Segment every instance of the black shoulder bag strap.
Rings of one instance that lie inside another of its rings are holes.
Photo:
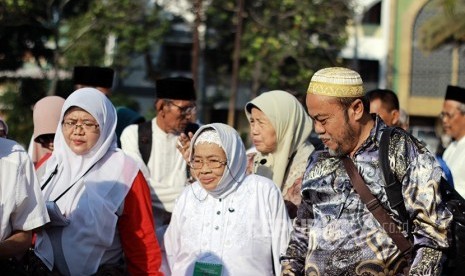
[[[388,127],[382,132],[379,144],[379,157],[380,167],[382,171],[386,184],[385,190],[390,206],[398,212],[400,218],[403,223],[404,230],[405,230],[411,239],[412,232],[412,225],[404,203],[402,192],[402,184],[398,181],[391,168],[389,158],[389,147],[392,134],[395,128],[391,127]]]
[[[138,140],[139,150],[141,154],[143,160],[145,164],[147,164],[150,157],[152,144],[152,120],[138,124]]]
[[[358,193],[362,201],[394,242],[405,258],[410,262],[412,246],[409,240],[403,235],[398,226],[392,219],[386,210],[382,206],[378,199],[373,195],[360,175],[355,165],[351,159],[347,157],[343,157],[342,160],[345,168],[349,176],[355,191]]]

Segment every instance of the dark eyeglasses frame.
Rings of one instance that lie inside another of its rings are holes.
[[[182,117],[183,116],[191,115],[195,113],[197,108],[196,105],[191,105],[182,107],[169,100],[165,100],[168,104],[172,105],[178,108],[181,113]]]
[[[227,162],[228,161],[212,160],[197,160],[200,162],[194,162],[194,160],[191,160],[191,162],[189,162],[189,166],[193,169],[201,169],[205,164],[208,168],[213,169],[217,169],[221,167],[222,166],[226,166]],[[216,165],[213,165],[214,164]]]

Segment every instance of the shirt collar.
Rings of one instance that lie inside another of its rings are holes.
[[[379,142],[381,137],[382,130],[383,130],[388,127],[387,126],[379,116],[380,115],[372,114],[371,115],[375,123],[373,127],[370,131],[370,135],[369,136],[364,142],[359,149],[355,152],[354,157],[367,151],[371,151],[378,150],[379,146]]]

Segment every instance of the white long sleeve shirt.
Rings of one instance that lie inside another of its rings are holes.
[[[452,142],[447,148],[443,154],[443,158],[450,170],[451,171],[455,189],[456,189],[459,194],[463,197],[465,197],[465,137],[462,137],[460,140]]]
[[[156,117],[152,121],[152,145],[150,157],[147,164],[143,162],[138,143],[138,125],[131,125],[125,128],[122,133],[120,138],[122,150],[135,159],[141,164],[141,170],[150,186],[152,204],[155,209],[163,209],[172,213],[175,201],[186,185],[187,181],[187,164],[178,150],[177,151],[176,145],[179,136],[165,132],[159,128],[156,122]],[[157,214],[154,213],[154,217],[157,218]]]
[[[206,263],[219,264],[223,266],[222,275],[269,275],[280,275],[280,268],[279,257],[286,249],[292,226],[287,214],[282,196],[275,184],[269,179],[256,175],[249,175],[235,191],[223,198],[215,198],[206,192],[197,182],[185,188],[178,200],[174,209],[171,222],[165,235],[165,244],[168,261],[173,275],[192,275],[196,261]]]

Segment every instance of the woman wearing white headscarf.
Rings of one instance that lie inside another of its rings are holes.
[[[116,125],[116,110],[104,94],[93,88],[85,88],[77,90],[68,97],[63,106],[60,119],[54,141],[54,150],[46,165],[46,170],[41,182],[41,187],[51,219],[50,225],[38,233],[34,251],[48,270],[64,275],[90,275],[110,270],[114,273],[124,267],[131,274],[157,275],[161,260],[160,250],[155,235],[148,186],[136,163],[117,148],[115,131]]]
[[[202,126],[191,139],[190,158],[191,172],[197,181],[184,189],[175,206],[170,224],[165,235],[165,244],[169,266],[173,275],[191,275],[208,271],[214,275],[279,275],[280,271],[279,256],[286,248],[291,226],[280,191],[270,179],[256,175],[246,175],[246,155],[244,146],[237,132],[226,124],[216,123]]]
[[[296,208],[301,202],[300,190],[303,173],[305,172],[307,160],[314,148],[309,139],[312,129],[312,122],[305,110],[302,104],[298,101],[296,97],[286,91],[274,90],[262,94],[246,104],[245,111],[249,121],[251,130],[251,137],[257,152],[253,160],[253,172],[266,177],[272,179],[281,190],[285,200],[291,218],[295,217]]]

